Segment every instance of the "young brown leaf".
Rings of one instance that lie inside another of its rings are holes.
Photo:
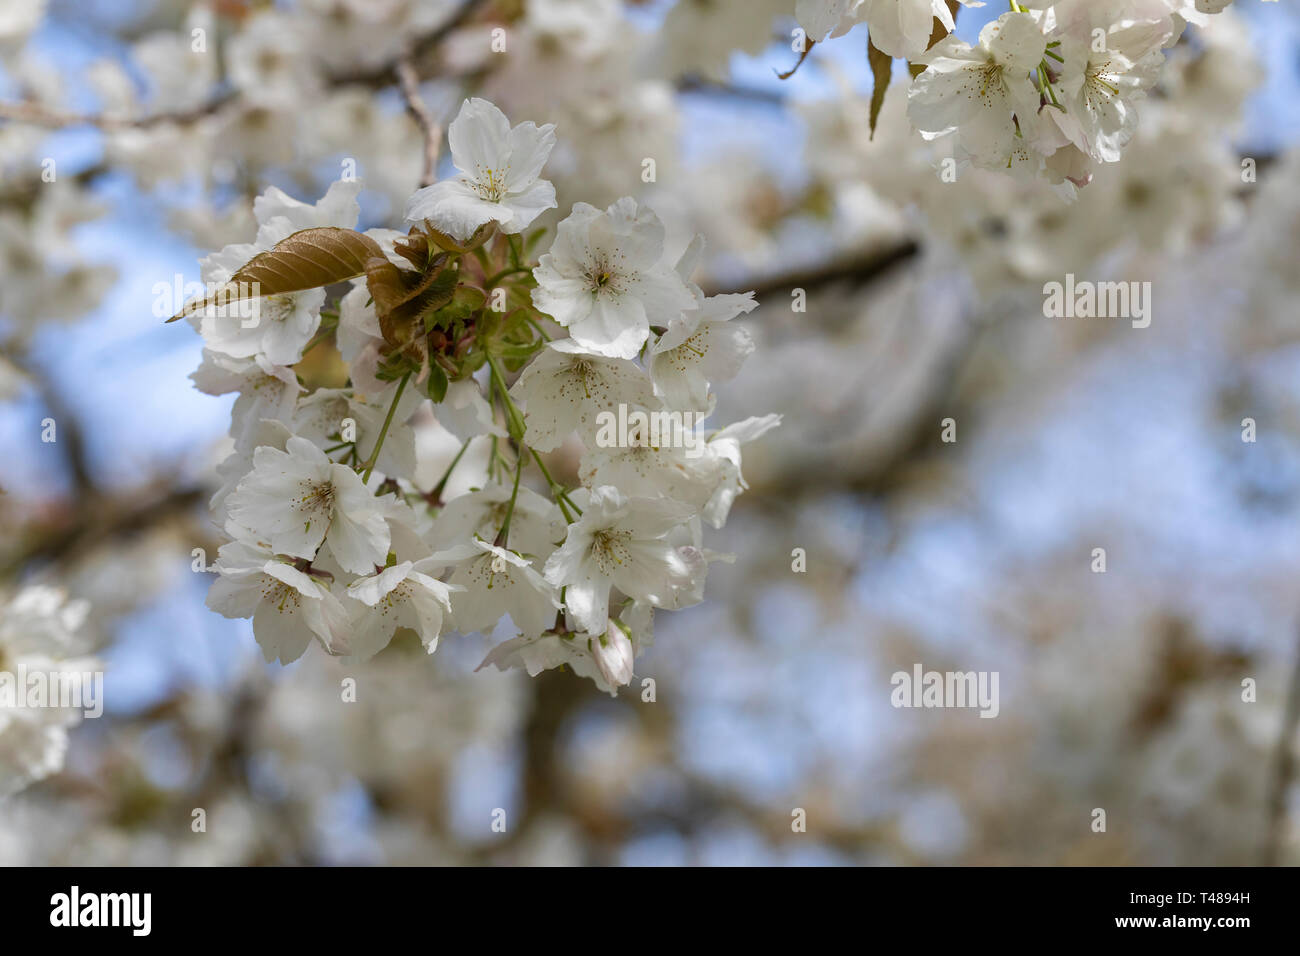
[[[221,287],[203,298],[192,301],[167,321],[171,322],[217,304],[231,304],[245,299],[309,290],[365,274],[367,261],[385,256],[382,249],[373,239],[353,230],[337,227],[315,227],[293,233],[267,251],[256,256],[243,266]]]
[[[415,321],[427,313],[440,308],[451,300],[459,280],[459,269],[449,267],[452,258],[446,252],[435,255],[423,273],[399,270],[385,259],[373,258],[366,264],[367,283],[384,338],[391,345],[401,345],[417,332]]]
[[[783,73],[778,71],[776,74],[779,79],[786,80],[793,76],[808,56],[817,41],[808,41],[804,47],[797,61],[791,69]]]
[[[869,115],[870,139],[874,139],[874,134],[878,118],[892,75],[892,57],[878,50],[873,42],[868,42],[868,58],[873,77],[873,89]]]
[[[428,243],[441,250],[457,255],[471,252],[481,246],[494,235],[497,227],[496,222],[488,222],[478,228],[469,239],[462,241],[438,230],[426,218],[420,227],[412,227],[412,238],[416,233],[416,228],[420,229]]]
[[[949,31],[939,19],[935,18],[933,22],[933,30],[927,46],[927,50],[947,36]],[[961,8],[961,0],[945,0],[955,24],[958,12]],[[909,63],[909,74],[914,78],[927,69],[924,64]]]

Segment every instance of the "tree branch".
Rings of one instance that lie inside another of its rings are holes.
[[[202,105],[187,110],[155,113],[143,116],[79,113],[50,108],[33,102],[0,102],[0,119],[53,129],[81,126],[91,126],[107,131],[126,129],[143,129],[166,123],[184,125],[196,122],[238,102],[240,98],[238,91],[228,89]],[[326,77],[326,85],[331,88],[352,85],[382,87],[401,81],[398,71],[401,62],[408,59],[413,63],[434,49],[448,35],[461,26],[486,5],[486,0],[466,0],[459,9],[441,25],[413,42],[408,57],[374,67],[331,74]]]
[[[432,116],[423,102],[419,90],[419,77],[410,59],[403,57],[394,68],[407,109],[414,119],[424,135],[424,151],[422,173],[419,185],[424,188],[434,182],[442,134],[442,127]]]
[[[854,287],[864,285],[878,278],[896,265],[912,258],[920,251],[920,247],[914,240],[906,240],[896,245],[863,257],[832,262],[823,267],[761,278],[754,282],[745,283],[746,288],[754,291],[758,297],[779,293],[789,294],[793,289],[800,288],[810,293],[838,282],[844,282]],[[705,289],[707,294],[734,290],[710,286]]]
[[[1261,851],[1261,864],[1267,866],[1277,866],[1281,860],[1281,850],[1287,818],[1287,798],[1295,776],[1295,762],[1293,754],[1297,731],[1300,726],[1300,646],[1297,646],[1295,665],[1290,680],[1281,728],[1275,751],[1266,807],[1266,823]]]

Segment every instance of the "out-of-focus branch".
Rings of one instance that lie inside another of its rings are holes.
[[[853,287],[861,286],[878,278],[896,265],[912,258],[920,251],[920,247],[914,240],[906,240],[865,256],[834,261],[822,267],[766,277],[744,284],[745,289],[754,291],[760,299],[764,296],[779,293],[787,293],[799,287],[810,293],[841,281]],[[734,290],[706,286],[705,290],[707,294]]]
[[[102,542],[139,533],[186,514],[206,496],[201,487],[173,487],[173,481],[166,482],[166,491],[147,490],[143,493],[107,495],[94,479],[82,431],[77,419],[43,371],[35,367],[22,355],[11,349],[4,356],[22,372],[32,384],[46,412],[55,422],[58,447],[63,451],[71,486],[67,514],[52,526],[32,527],[8,537],[3,555],[0,559],[0,578],[8,577],[35,563],[60,562],[87,553]]]
[[[235,92],[226,92],[206,103],[189,110],[157,113],[136,117],[72,112],[49,108],[33,102],[0,102],[0,119],[53,129],[58,129],[81,126],[93,126],[106,131],[134,128],[142,129],[165,123],[187,125],[214,114],[237,98]]]
[[[531,681],[533,705],[524,729],[523,793],[524,803],[522,818],[512,834],[515,839],[526,837],[535,823],[547,813],[565,802],[558,770],[561,765],[559,754],[561,729],[581,704],[586,689],[573,674],[548,670]]]
[[[127,116],[71,112],[48,107],[32,102],[0,102],[0,119],[54,129],[82,126],[92,126],[107,131],[134,128],[143,129],[162,124],[187,125],[201,120],[237,103],[240,98],[238,91],[228,90],[215,96],[208,102],[187,110],[158,112],[142,116]],[[331,74],[326,77],[326,85],[330,87],[358,85],[381,87],[402,81],[398,71],[401,63],[408,60],[413,64],[430,52],[448,35],[461,26],[486,5],[486,0],[465,0],[461,7],[439,27],[418,38],[411,44],[409,56],[373,67]]]
[[[44,371],[33,366],[25,355],[18,354],[15,349],[7,349],[4,353],[4,358],[21,371],[24,376],[31,382],[48,414],[55,421],[58,439],[56,443],[63,451],[75,497],[79,499],[94,497],[96,490],[95,483],[91,475],[82,432],[76,418]]]
[[[774,501],[786,501],[798,497],[813,497],[829,493],[846,492],[869,497],[887,496],[906,484],[909,471],[939,446],[939,421],[947,415],[969,421],[970,413],[962,413],[955,403],[960,400],[960,387],[963,374],[987,327],[973,320],[953,331],[938,357],[933,361],[923,391],[911,405],[905,420],[894,429],[894,439],[877,454],[855,456],[851,470],[816,469],[778,475],[771,481],[754,484],[755,502],[758,496]],[[743,497],[738,504],[743,507],[749,502]]]
[[[424,135],[424,151],[422,173],[419,185],[424,188],[434,182],[442,133],[441,125],[434,119],[423,102],[419,90],[419,77],[411,61],[406,57],[398,62],[395,70],[407,109],[414,119]]]
[[[782,106],[787,102],[786,97],[779,92],[734,84],[709,80],[697,75],[689,75],[681,78],[676,85],[678,92],[718,96],[775,106]]]
[[[186,515],[207,497],[205,490],[197,487],[181,487],[159,494],[143,495],[128,499],[100,497],[80,499],[66,520],[53,529],[36,533],[0,567],[0,578],[7,577],[30,564],[66,561],[89,552],[99,544],[118,538],[139,534]],[[194,540],[197,547],[216,543]]]
[[[488,0],[465,0],[455,13],[436,28],[428,33],[414,39],[406,52],[398,61],[385,63],[373,67],[331,74],[329,81],[331,85],[359,85],[380,87],[391,84],[397,78],[395,70],[402,59],[418,66],[424,58],[434,51],[443,39],[475,17],[480,12],[488,6]]]
[[[1297,646],[1295,665],[1292,672],[1280,731],[1274,755],[1272,772],[1268,793],[1261,859],[1262,865],[1273,866],[1280,864],[1281,851],[1287,819],[1287,798],[1295,777],[1295,760],[1293,754],[1300,721],[1300,646]]]

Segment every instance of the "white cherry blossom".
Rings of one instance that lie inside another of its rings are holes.
[[[568,666],[578,675],[592,680],[600,690],[616,697],[619,688],[632,682],[635,656],[650,645],[653,609],[650,605],[633,603],[616,618],[608,620],[605,627],[596,633],[547,631],[539,634],[526,633],[497,645],[488,653],[478,669],[492,665],[501,671],[520,666],[531,676],[559,666]]]
[[[450,598],[455,588],[438,580],[430,573],[440,563],[431,556],[414,562],[404,561],[371,575],[359,578],[347,587],[347,595],[362,606],[352,617],[353,636],[349,649],[349,655],[362,660],[372,657],[386,646],[398,627],[412,628],[419,634],[422,644],[429,653],[435,652],[445,616],[451,609]]]
[[[508,613],[516,627],[526,634],[538,634],[552,626],[561,607],[556,590],[521,554],[476,537],[472,542],[434,554],[433,559],[455,566],[449,583],[459,588],[451,597],[456,628],[463,633],[478,632],[489,633],[502,616]]]
[[[389,549],[390,537],[383,506],[352,468],[332,462],[319,447],[298,435],[287,440],[285,451],[263,446],[255,451],[253,469],[239,484],[227,502],[231,522],[269,542],[272,552],[311,560],[323,544],[342,568],[359,573],[371,573],[376,565],[383,566]]]
[[[665,325],[695,304],[692,294],[675,270],[664,259],[664,228],[656,214],[625,197],[602,211],[586,203],[576,203],[570,216],[558,224],[555,241],[534,272],[538,285],[532,296],[537,307],[568,329],[573,342],[593,354],[628,359],[637,355],[649,335],[651,325]]]
[[[574,429],[592,430],[598,412],[612,409],[620,402],[645,407],[656,406],[652,382],[641,367],[630,361],[591,354],[570,340],[551,342],[524,371],[511,390],[511,394],[525,405],[525,443],[541,451],[552,451]]]
[[[422,188],[412,196],[405,213],[409,221],[429,220],[436,228],[460,240],[468,240],[480,226],[495,221],[506,234],[516,234],[527,228],[543,211],[556,207],[554,186],[539,176],[555,143],[554,124],[539,126],[530,121],[511,127],[505,115],[493,104],[481,98],[467,99],[447,130],[453,163],[460,172],[456,177]]]
[[[692,517],[690,507],[668,499],[627,498],[611,485],[594,489],[582,516],[570,526],[565,542],[546,562],[544,576],[553,586],[565,588],[564,606],[582,631],[603,631],[608,612],[610,586],[615,586],[626,595],[651,604],[661,604],[671,599],[672,588],[689,580],[698,566],[664,540],[668,533]]]
[[[670,409],[704,411],[709,408],[709,383],[733,379],[754,347],[753,339],[743,327],[730,325],[730,320],[755,308],[757,304],[751,294],[722,294],[703,299],[698,307],[673,320],[649,352],[649,367],[657,390]]]
[[[867,21],[871,42],[876,48],[892,57],[914,58],[926,51],[933,32],[936,18],[948,32],[954,28],[954,18],[946,0],[863,0],[858,16]]]
[[[302,292],[264,296],[222,306],[209,306],[199,313],[200,329],[209,350],[237,358],[247,358],[260,355],[273,365],[290,366],[301,360],[305,348],[320,326],[320,311],[325,299],[324,289],[315,289]]]
[[[355,447],[358,460],[367,460],[374,449],[391,405],[361,400],[348,389],[321,388],[300,401],[292,421],[294,433],[314,441],[322,450],[349,443],[343,431],[355,436]],[[415,468],[415,439],[413,431],[406,422],[420,400],[418,393],[412,389],[404,392],[391,421],[376,463],[377,470],[388,475],[409,475]]]
[[[254,633],[267,659],[295,660],[314,638],[331,654],[362,662],[383,652],[399,628],[413,628],[432,654],[446,628],[490,633],[508,618],[522,634],[493,651],[487,662],[535,669],[565,663],[612,694],[631,680],[636,654],[650,643],[653,607],[676,609],[702,600],[711,553],[701,539],[704,519],[718,525],[741,487],[739,443],[753,428],[712,440],[699,423],[715,402],[709,387],[734,376],[754,345],[732,319],[755,308],[752,294],[706,296],[690,278],[704,247],[697,235],[673,267],[665,256],[665,228],[655,214],[628,197],[602,209],[578,202],[539,260],[529,242],[509,238],[554,204],[551,184],[537,178],[554,142],[554,129],[527,123],[512,128],[491,103],[469,99],[449,132],[458,176],[412,196],[412,244],[431,229],[463,240],[491,221],[501,228],[481,231],[482,247],[466,251],[430,234],[458,287],[420,314],[390,309],[370,275],[350,279],[321,338],[334,338],[344,369],[325,351],[303,366],[304,348],[321,330],[322,289],[258,299],[263,318],[281,308],[285,322],[223,322],[210,312],[191,319],[205,339],[204,361],[192,379],[210,394],[236,393],[232,450],[219,465],[211,510],[229,537],[219,553],[208,605],[228,617],[252,617]],[[352,228],[359,213],[356,183],[337,183],[314,205],[271,188],[254,202],[255,242],[229,244],[202,261],[204,280],[216,286],[231,279],[250,259],[303,228]],[[629,410],[678,415],[660,437],[634,429],[610,442],[600,413]],[[409,290],[420,280],[396,246],[405,236],[390,229],[367,232]],[[587,450],[554,477],[541,455],[566,444]],[[493,285],[507,293],[508,308],[479,307]],[[569,333],[553,339],[552,319]]]
[[[978,46],[972,46],[950,34],[917,59],[928,67],[912,83],[907,112],[914,126],[929,139],[955,132],[959,144],[977,164],[997,169],[1009,167],[1013,154],[1034,141],[1038,124],[1039,94],[1030,77],[1043,59],[1047,41],[1033,15],[1028,13],[1007,13],[981,30]]]
[[[828,36],[838,36],[846,32],[861,19],[860,11],[865,0],[797,0],[795,7],[796,20],[806,33],[809,41],[820,42]]]
[[[218,573],[209,590],[206,604],[209,608],[229,618],[252,618],[254,634],[266,660],[288,663],[300,658],[314,637],[328,653],[336,655],[348,653],[351,625],[346,610],[324,580],[313,577],[276,557],[266,543],[245,539],[237,539],[222,546],[213,569]]]
[[[192,317],[209,350],[242,359],[261,354],[274,365],[295,365],[320,326],[320,310],[324,302],[324,289],[315,289],[299,292],[279,294],[205,308]],[[211,290],[229,281],[247,262],[299,230],[322,226],[352,227],[359,216],[358,182],[337,181],[317,204],[303,203],[273,186],[255,200],[254,211],[259,227],[255,242],[231,244],[201,260],[201,275]]]
[[[478,539],[494,541],[507,516],[511,512],[510,542],[514,550],[520,553],[544,558],[550,554],[565,535],[565,524],[559,509],[553,501],[526,487],[521,487],[516,494],[505,484],[492,483],[483,488],[454,498],[446,503],[434,521],[430,533],[430,538],[440,549]],[[509,507],[513,496],[514,500],[513,513]]]
[[[292,421],[297,398],[303,389],[291,368],[274,364],[262,353],[249,358],[237,358],[205,349],[202,364],[190,377],[200,391],[212,395],[226,394],[233,391],[240,392],[232,411],[231,433],[239,450],[251,450],[254,436],[264,419],[286,423]]]
[[[36,584],[26,586],[0,603],[0,677],[7,681],[0,689],[0,799],[61,770],[68,746],[68,731],[82,720],[86,707],[66,706],[23,706],[28,686],[18,675],[45,675],[52,683],[56,678],[79,690],[83,704],[92,704],[86,697],[87,676],[103,670],[104,664],[87,654],[86,638],[82,631],[91,608],[87,601],[71,599],[62,588]]]

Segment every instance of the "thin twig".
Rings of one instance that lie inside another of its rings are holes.
[[[233,92],[227,92],[200,106],[189,110],[157,113],[143,116],[124,116],[109,114],[76,113],[49,108],[33,102],[0,102],[0,119],[53,129],[58,129],[81,126],[93,126],[106,131],[134,128],[142,129],[166,123],[187,125],[214,114],[237,97]]]
[[[407,109],[422,131],[424,138],[424,153],[422,173],[419,185],[424,187],[434,183],[442,134],[442,127],[434,118],[425,105],[419,91],[419,77],[409,57],[404,57],[399,60],[394,69]]]

